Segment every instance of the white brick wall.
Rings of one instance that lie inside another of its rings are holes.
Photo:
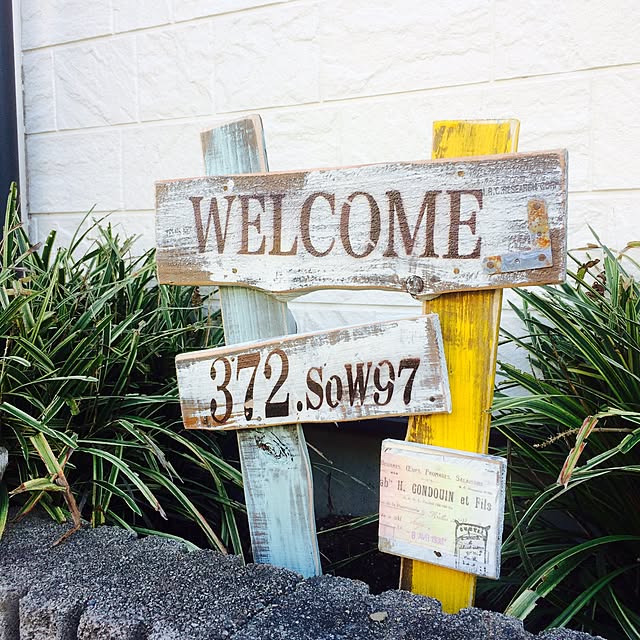
[[[242,114],[259,112],[263,117],[271,166],[273,170],[424,158],[429,156],[431,122],[436,119],[517,117],[521,122],[521,151],[566,147],[570,153],[570,247],[591,241],[590,224],[609,245],[620,247],[640,237],[640,2],[636,0],[460,0],[454,3],[413,0],[102,0],[22,0],[22,46],[29,206],[33,232],[41,237],[54,227],[68,238],[85,212],[94,206],[97,213],[113,211],[118,226],[142,236],[142,245],[153,243],[154,180],[202,174],[198,131]],[[375,294],[376,306],[371,307],[372,293],[322,292],[294,304],[305,329],[415,312],[415,305],[404,296]]]

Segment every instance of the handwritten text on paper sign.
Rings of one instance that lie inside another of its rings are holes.
[[[506,472],[506,459],[497,457],[395,440],[384,440],[382,444],[380,483],[379,549],[385,552],[491,578],[499,578]]]
[[[181,284],[220,284],[250,286],[274,292],[295,292],[326,288],[373,288],[408,291],[416,295],[450,291],[560,282],[564,278],[566,222],[566,153],[562,151],[423,162],[387,164],[311,171],[197,178],[157,183],[157,233],[159,278],[162,282]]]
[[[435,313],[414,318],[352,327],[184,354],[176,358],[178,380],[184,424],[188,428],[215,429],[251,428],[298,422],[334,422],[386,416],[450,411],[450,397],[439,322]]]

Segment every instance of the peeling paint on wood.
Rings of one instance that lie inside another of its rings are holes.
[[[432,314],[416,318],[370,324],[180,355],[176,360],[183,418],[185,427],[216,430],[258,427],[294,422],[335,422],[387,416],[450,411],[447,373],[438,317]]]
[[[502,290],[459,292],[441,296],[423,304],[423,313],[435,312],[439,315],[442,327],[452,400],[452,414],[415,416],[410,418],[406,439],[415,442],[486,454],[488,446],[497,352],[502,296]],[[514,120],[500,121],[446,121],[434,123],[433,157],[470,155],[514,151],[518,145],[519,122]],[[477,577],[448,568],[404,558],[401,567],[401,587],[416,593],[433,597],[441,601],[444,611],[452,613],[473,605]],[[536,229],[536,221],[529,221],[530,228]]]
[[[303,431],[300,423],[257,430],[246,429],[237,432],[253,557],[255,563],[266,563],[290,569],[308,577],[322,574],[316,533],[311,466]],[[260,291],[235,287],[220,287],[220,298],[226,344],[263,339],[287,334],[287,305]],[[211,174],[268,171],[261,119],[257,116],[250,116],[202,133],[203,152],[207,172]]]
[[[195,178],[157,183],[157,236],[159,275],[161,282],[185,284],[234,284],[280,293],[293,293],[326,288],[370,288],[405,291],[420,296],[470,289],[486,289],[559,282],[565,277],[566,205],[566,151],[373,165],[311,171]]]

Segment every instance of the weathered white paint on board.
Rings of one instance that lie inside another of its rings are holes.
[[[382,442],[380,483],[379,546],[381,551],[491,578],[499,578],[507,462],[504,458],[415,443],[388,439]]]
[[[566,208],[566,152],[561,151],[422,162],[387,164],[296,172],[207,177],[156,183],[158,267],[161,282],[183,284],[231,284],[284,293],[326,288],[370,288],[407,291],[417,296],[450,291],[561,282],[565,274]]]
[[[267,426],[293,422],[333,422],[386,416],[450,411],[448,380],[438,317],[434,313],[414,318],[345,328],[255,343],[250,343],[180,355],[176,359],[183,418],[186,428],[231,429]]]

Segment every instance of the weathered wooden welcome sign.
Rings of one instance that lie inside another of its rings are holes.
[[[370,288],[407,291],[416,296],[453,291],[561,282],[565,274],[566,156],[564,151],[423,162],[371,165],[338,169],[207,177],[157,183],[157,228],[158,268],[161,281],[179,284],[216,284],[248,286],[278,293],[295,293],[324,288]]]
[[[219,285],[228,347],[177,357],[184,423],[190,428],[237,429],[254,560],[284,566],[309,576],[321,573],[315,530],[310,466],[300,421],[317,422],[425,412],[411,421],[407,438],[469,450],[486,449],[489,410],[494,374],[501,287],[562,282],[565,275],[566,201],[566,155],[565,151],[456,158],[516,149],[517,122],[439,122],[435,155],[452,155],[455,159],[269,174],[260,119],[253,117],[232,122],[202,134],[207,172],[222,175],[157,183],[156,231],[159,281],[168,284]],[[286,332],[285,304],[262,291],[288,296],[324,288],[399,290],[428,299],[439,293],[458,292],[424,304],[422,317],[289,338],[276,336]],[[448,612],[472,604],[474,582],[437,574],[431,582],[422,577],[422,563],[404,560],[401,584],[416,592],[439,596]],[[490,527],[472,514],[455,529],[454,557],[467,570],[489,546],[479,546],[477,533]],[[436,489],[429,483],[415,483],[422,495]],[[434,533],[428,542],[443,545],[444,534]],[[443,329],[429,309],[430,304],[439,311]],[[449,442],[464,432],[467,443]],[[451,375],[450,391],[443,353]],[[385,532],[396,526],[393,514]],[[445,584],[442,597],[435,583]],[[481,496],[478,508],[490,504]]]
[[[415,318],[338,329],[331,331],[289,337],[179,355],[176,360],[183,418],[185,427],[203,429],[235,429],[301,422],[334,422],[394,415],[450,411],[448,380],[438,317],[433,313]]]

